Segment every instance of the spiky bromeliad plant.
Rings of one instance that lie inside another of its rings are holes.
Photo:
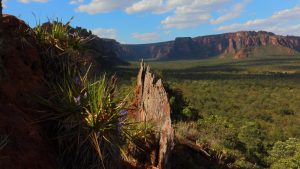
[[[85,38],[80,36],[80,31],[77,31],[71,28],[70,25],[71,21],[75,18],[73,16],[67,23],[63,23],[63,21],[58,19],[47,22],[49,24],[41,25],[40,21],[36,21],[36,26],[34,29],[37,38],[40,42],[44,44],[48,44],[52,46],[54,46],[61,51],[64,52],[72,50],[77,50],[81,49],[84,44],[89,41],[92,40],[92,37],[85,37]]]
[[[73,16],[67,23],[63,23],[62,20],[58,20],[58,19],[50,21],[48,23],[41,25],[40,21],[36,20],[36,26],[34,30],[35,35],[39,43],[40,50],[42,63],[42,67],[46,78],[49,81],[56,81],[57,79],[61,79],[64,74],[68,71],[72,69],[82,69],[78,67],[85,67],[83,64],[87,62],[88,58],[81,56],[84,52],[84,46],[94,38],[91,36],[85,37],[81,36],[81,32],[71,28],[70,24],[73,19]]]
[[[84,169],[113,168],[120,168],[121,151],[124,158],[125,154],[121,148],[123,144],[127,144],[129,141],[136,142],[136,136],[145,139],[149,134],[149,129],[146,130],[135,127],[127,118],[127,114],[125,101],[118,101],[115,94],[116,84],[116,78],[113,76],[110,80],[104,75],[98,80],[88,80],[88,72],[81,77],[81,72],[85,69],[79,60],[79,50],[81,45],[91,39],[85,39],[81,38],[78,33],[70,34],[68,26],[69,22],[66,24],[57,21],[52,23],[50,30],[45,29],[39,24],[35,29],[37,38],[44,44],[51,47],[46,49],[43,66],[46,77],[53,92],[50,98],[44,99],[39,97],[39,102],[53,110],[44,120],[54,120],[57,125],[57,138],[59,149],[59,159],[62,169]],[[70,52],[76,50],[78,53]]]
[[[125,128],[128,126],[127,117],[127,113],[125,109],[125,101],[117,102],[115,97],[116,79],[114,75],[109,81],[104,74],[99,80],[89,81],[87,79],[87,74],[80,76],[74,71],[70,71],[61,82],[52,85],[53,91],[52,97],[48,100],[44,99],[43,103],[54,111],[48,118],[56,121],[58,125],[58,131],[57,138],[59,146],[60,161],[62,168],[67,169],[112,168],[120,168],[121,160],[120,149],[122,142],[128,135]]]

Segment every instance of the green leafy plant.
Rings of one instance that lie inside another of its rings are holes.
[[[33,34],[33,33],[30,28],[22,27],[24,26],[19,26],[17,30],[16,34],[18,34],[19,40],[21,44],[22,49],[23,49],[27,46],[30,46],[31,45],[29,41],[28,42],[28,37],[31,37],[29,36]]]
[[[294,115],[295,113],[295,111],[287,107],[284,107],[280,109],[279,112],[280,115]]]
[[[81,51],[83,44],[92,39],[80,37],[80,33],[70,27],[71,17],[70,21],[65,24],[61,21],[57,20],[42,25],[38,21],[35,29],[35,34],[41,45],[43,69],[51,91],[49,98],[44,98],[38,97],[37,101],[52,111],[41,120],[52,121],[56,123],[55,129],[57,137],[60,167],[64,169],[109,168],[120,168],[121,162],[127,155],[123,149],[126,145],[130,144],[142,151],[140,142],[148,140],[149,136],[154,131],[145,123],[145,127],[140,127],[140,123],[135,122],[127,117],[127,95],[124,99],[120,99],[116,92],[116,75],[109,78],[105,75],[96,78],[89,78],[88,73],[91,67],[86,68],[82,61]]]
[[[124,159],[130,162],[130,158],[132,157],[138,161],[140,163],[144,164],[151,161],[151,156],[150,158],[151,153],[155,148],[155,147],[158,143],[154,140],[158,140],[155,137],[156,130],[154,126],[151,122],[135,122],[133,121],[128,127],[124,128],[124,133],[128,134],[127,138],[128,138],[122,148],[127,157]]]
[[[119,149],[122,136],[122,128],[126,125],[126,121],[120,121],[120,119],[125,117],[126,113],[121,113],[125,107],[125,102],[116,103],[114,99],[115,91],[115,84],[116,80],[113,76],[109,82],[104,75],[100,80],[89,82],[87,79],[87,73],[83,76],[75,76],[69,73],[61,82],[53,85],[54,92],[50,100],[44,100],[46,105],[54,110],[54,112],[49,118],[58,122],[58,141],[60,149],[60,158],[63,168],[93,168],[94,165],[103,168],[110,168],[116,164],[120,164],[120,154]]]
[[[41,25],[40,21],[36,22],[36,26],[34,29],[37,39],[42,43],[50,45],[55,47],[61,51],[62,52],[72,52],[75,50],[80,50],[83,46],[86,43],[92,39],[91,37],[84,37],[80,36],[80,32],[76,31],[77,30],[70,28],[70,24],[74,17],[72,17],[67,23],[63,23],[63,21],[58,19],[50,21],[48,23]]]
[[[243,143],[244,143],[249,153],[253,153],[260,152],[263,148],[263,144],[264,134],[259,124],[255,122],[249,122],[240,128],[240,131],[238,135],[239,140]]]
[[[300,143],[299,139],[291,138],[289,138],[289,139],[283,142],[284,141],[279,141],[275,143],[272,149],[269,153],[270,153],[269,159],[271,164],[271,167],[269,168],[276,169],[286,168],[289,169],[295,169],[300,167]]]
[[[121,163],[121,158],[127,158],[123,149],[124,145],[130,143],[140,149],[142,149],[139,143],[142,141],[148,140],[149,136],[153,132],[152,128],[147,125],[140,127],[139,123],[130,121],[127,116],[126,99],[122,100],[116,98],[116,78],[114,75],[109,79],[104,75],[97,80],[88,80],[88,73],[81,76],[75,69],[67,69],[65,76],[60,80],[49,85],[54,90],[49,99],[39,99],[42,104],[53,110],[51,114],[44,119],[49,120],[55,120],[58,126],[57,133],[57,138],[59,146],[60,161],[62,168],[68,169],[69,168],[75,169],[92,168],[118,168]]]
[[[46,38],[47,34],[46,32],[42,27],[40,20],[38,22],[36,19],[36,25],[34,29],[33,29],[35,33],[36,37],[39,42],[43,42]]]
[[[184,108],[181,113],[185,118],[185,119],[190,120],[195,120],[199,118],[198,111],[194,108],[192,106],[188,106]]]

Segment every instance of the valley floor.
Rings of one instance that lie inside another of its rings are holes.
[[[235,164],[241,167],[269,167],[274,168],[280,160],[275,160],[271,158],[275,143],[288,140],[290,138],[300,138],[300,106],[299,102],[300,98],[300,57],[275,57],[238,60],[211,59],[207,60],[154,61],[148,61],[152,69],[173,90],[182,95],[186,103],[185,103],[180,112],[173,112],[176,116],[181,118],[175,120],[177,132],[195,141],[200,144],[204,144],[208,143],[211,147],[223,153],[236,158]],[[131,66],[121,67],[116,71],[123,73],[120,76],[123,86],[121,86],[121,91],[130,91],[130,87],[134,80],[136,70],[139,64],[138,62],[131,62]]]

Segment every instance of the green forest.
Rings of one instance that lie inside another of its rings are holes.
[[[300,59],[297,57],[271,57],[240,60],[220,59],[168,61],[149,61],[153,71],[164,80],[165,85],[169,90],[169,98],[173,113],[173,118],[176,128],[176,134],[194,141],[198,144],[209,146],[210,153],[215,154],[220,160],[229,159],[234,159],[233,166],[240,168],[272,168],[276,169],[289,168],[299,168],[300,132],[300,107],[299,103],[300,95]],[[134,74],[138,66],[138,62],[131,62],[130,66],[119,67],[117,71],[122,74],[120,90],[129,92],[132,88],[130,84],[134,84],[135,79]]]
[[[0,13],[0,22],[6,27],[0,28],[0,33],[3,37],[0,61],[0,108],[2,115],[0,119],[0,166],[26,165],[38,167],[49,164],[49,168],[73,169],[156,168],[168,169],[169,164],[175,169],[182,168],[175,161],[185,162],[183,168],[194,169],[262,169],[266,168],[277,169],[300,169],[300,56],[298,52],[285,56],[285,52],[279,53],[280,49],[273,46],[257,47],[255,56],[237,59],[233,56],[224,57],[216,56],[205,59],[189,60],[150,60],[127,61],[118,57],[117,53],[122,47],[120,43],[110,39],[100,38],[88,30],[80,27],[74,28],[70,25],[74,17],[65,23],[57,17],[43,24],[36,20],[36,25],[32,28],[16,17]],[[153,94],[153,98],[144,101],[144,86],[137,84],[139,68],[141,73],[140,83],[145,83],[146,72],[151,78],[148,93],[150,89],[163,90]],[[146,101],[151,102],[148,107],[159,110],[156,121],[147,120],[144,105]],[[140,70],[141,62],[151,67],[151,73]],[[159,104],[151,104],[154,97],[164,99]],[[161,89],[153,84],[157,79],[162,79]],[[21,164],[12,162],[13,158],[22,160]],[[163,130],[167,123],[170,130]],[[41,155],[42,161],[34,160]],[[271,56],[275,49],[278,55]],[[164,140],[167,146],[160,146]],[[192,146],[197,147],[191,150]]]

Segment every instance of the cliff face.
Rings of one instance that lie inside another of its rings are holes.
[[[268,32],[261,31],[257,32],[251,31],[240,31],[242,32],[229,33],[217,35],[203,36],[192,38],[188,37],[182,38],[177,38],[173,41],[159,43],[138,45],[123,45],[120,47],[122,52],[117,53],[119,57],[128,60],[134,60],[143,58],[146,59],[196,59],[207,58],[216,56],[225,57],[233,57],[236,59],[260,55],[257,51],[258,48],[268,48],[269,50],[268,55],[293,55],[297,52],[300,52],[300,37],[290,36],[281,36]],[[280,53],[276,50],[270,50],[274,48],[280,49]]]
[[[89,53],[91,53],[95,61],[99,64],[101,64],[100,67],[109,68],[116,65],[125,65],[128,63],[124,61],[123,62],[122,58],[116,57],[119,56],[125,51],[122,47],[117,41],[112,39],[108,39],[100,38],[94,35],[91,35],[91,39],[86,45],[87,50],[88,48]]]

